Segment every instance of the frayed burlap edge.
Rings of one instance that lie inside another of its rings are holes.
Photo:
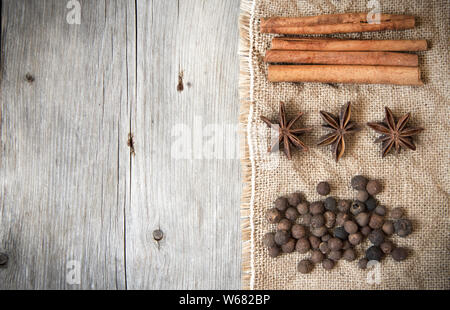
[[[242,253],[242,289],[249,290],[253,289],[254,279],[254,268],[253,261],[254,245],[253,232],[254,228],[253,223],[253,212],[254,179],[254,165],[251,153],[251,148],[248,143],[248,137],[249,133],[248,128],[252,113],[252,68],[251,55],[252,29],[250,29],[252,14],[254,7],[254,0],[241,0],[241,11],[239,20],[240,40],[239,48],[240,64],[239,90],[240,100],[240,114],[239,118],[240,130],[240,137],[241,161],[243,177],[243,185],[240,210],[241,214]]]

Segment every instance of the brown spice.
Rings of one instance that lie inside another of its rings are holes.
[[[282,230],[280,230],[276,232],[274,238],[276,244],[281,246],[282,245],[286,244],[289,240],[290,238],[290,234],[288,231]]]
[[[313,202],[310,206],[310,212],[312,215],[321,214],[324,212],[324,206],[322,202],[320,201],[316,201],[318,202]]]
[[[383,217],[373,213],[370,218],[369,225],[372,229],[380,229],[384,223],[384,219]]]
[[[309,260],[305,259],[301,261],[300,261],[297,267],[297,269],[300,273],[305,274],[309,273],[313,270],[314,266],[314,264]]]
[[[274,238],[275,234],[272,232],[268,232],[270,233],[266,233],[263,238],[263,243],[266,247],[270,248],[276,245],[275,242]]]
[[[320,138],[318,145],[321,146],[333,145],[333,148],[332,148],[336,162],[342,157],[345,151],[345,142],[344,137],[349,134],[355,133],[359,130],[356,124],[350,120],[351,114],[351,106],[350,102],[342,107],[339,117],[334,116],[334,115],[324,111],[320,111],[322,118],[326,123],[325,127],[331,130],[332,132]]]
[[[275,208],[271,208],[273,209],[269,209],[266,213],[266,217],[269,222],[273,224],[278,223],[282,218],[282,214]]]
[[[287,198],[283,197],[280,197],[276,199],[274,203],[275,208],[281,212],[284,212],[288,207],[288,202]]]
[[[302,202],[297,205],[297,210],[300,215],[304,215],[309,213],[309,203],[307,202]]]
[[[301,238],[303,239],[299,239],[296,243],[296,245],[295,247],[296,251],[302,254],[304,254],[308,252],[311,248],[311,246],[308,239],[306,238]]]
[[[395,147],[398,154],[401,148],[407,148],[415,151],[416,147],[412,138],[424,130],[423,128],[405,127],[410,118],[410,113],[404,114],[397,122],[391,110],[387,107],[385,107],[385,112],[386,114],[385,121],[382,123],[373,122],[366,124],[371,128],[382,135],[379,138],[375,140],[375,143],[382,143],[382,157],[384,157]]]
[[[308,240],[309,240],[312,249],[319,249],[319,244],[320,246],[321,241],[318,237],[314,236],[309,236]]]
[[[290,230],[292,226],[292,222],[289,220],[285,218],[283,219],[281,219],[277,226],[277,230],[283,230],[288,231]]]
[[[269,148],[269,153],[273,150],[278,148],[282,149],[288,158],[288,159],[292,159],[291,150],[292,147],[296,147],[304,151],[308,151],[308,147],[299,139],[299,135],[306,132],[311,131],[311,128],[302,128],[292,129],[293,125],[300,119],[303,114],[301,111],[293,120],[287,121],[286,113],[284,103],[280,101],[279,114],[279,122],[272,122],[267,118],[261,115],[261,120],[267,124],[271,128],[278,130],[278,138],[275,144]],[[293,205],[296,206],[300,201]]]
[[[293,238],[298,239],[304,238],[306,235],[306,230],[304,226],[298,224],[294,224],[291,229],[291,233]]]
[[[290,253],[294,251],[296,244],[296,240],[294,238],[290,238],[288,242],[280,247],[283,253]]]

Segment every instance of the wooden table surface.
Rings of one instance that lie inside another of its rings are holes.
[[[1,0],[0,122],[0,252],[9,255],[8,263],[0,269],[0,289],[239,289],[241,285],[241,244],[239,212],[241,185],[237,127],[239,106],[238,91],[239,0]],[[67,22],[76,20],[77,4],[81,5],[80,25]],[[155,242],[153,230],[163,231],[163,240]]]

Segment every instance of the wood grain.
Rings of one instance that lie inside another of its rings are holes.
[[[160,1],[138,0],[80,1],[82,9],[81,25],[70,25],[66,23],[67,0],[2,0],[0,83],[1,130],[0,161],[0,252],[6,252],[10,258],[7,268],[0,269],[0,289],[212,289],[240,289],[240,242],[239,211],[240,187],[237,135],[230,138],[236,148],[225,145],[224,155],[206,156],[194,152],[193,159],[179,159],[171,157],[172,141],[178,139],[176,128],[188,128],[195,140],[194,126],[202,120],[201,130],[214,123],[220,128],[237,126],[238,108],[238,27],[239,1],[207,0]],[[67,264],[71,259],[81,263],[81,285],[70,285],[66,282]],[[151,233],[158,228],[165,234],[158,244]],[[127,144],[130,132],[133,138],[134,157]],[[200,148],[205,148],[206,136]]]
[[[7,0],[2,3],[1,152],[0,181],[0,250],[9,254],[8,268],[0,269],[0,289],[125,289],[124,212],[129,201],[129,179],[130,155],[126,143],[130,125],[130,110],[128,88],[134,86],[127,79],[127,41],[134,42],[134,37],[127,36],[127,22],[131,24],[129,14],[134,15],[134,8],[127,7],[127,1],[82,1],[82,19],[80,25],[69,25],[66,21],[66,1],[54,0],[29,1]],[[69,285],[66,280],[70,260],[79,261],[81,269],[80,285]],[[35,77],[33,82],[27,81],[26,74]]]
[[[180,126],[186,129],[185,133],[194,140],[203,137],[195,132],[196,123],[202,130],[207,130],[207,125],[216,124],[221,128],[227,124],[237,124],[239,104],[237,90],[239,71],[238,56],[238,27],[239,1],[212,1],[185,0],[181,1],[139,1],[137,23],[137,110],[133,117],[133,129],[136,139],[136,154],[132,163],[132,187],[131,202],[127,211],[127,272],[129,288],[164,289],[240,289],[240,241],[239,212],[240,182],[238,177],[240,169],[237,151],[231,156],[212,156],[211,160],[202,155],[192,140],[193,155],[188,159],[175,159],[171,153],[174,140],[179,142],[180,134],[177,130]],[[152,239],[152,231],[159,227],[164,233],[164,239],[158,244]],[[207,136],[200,145],[204,149]],[[178,90],[182,79],[183,91]],[[234,135],[234,147],[238,137]]]

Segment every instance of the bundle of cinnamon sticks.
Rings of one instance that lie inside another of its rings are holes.
[[[304,65],[269,65],[268,78],[270,82],[309,82],[379,84],[414,85],[423,85],[420,76],[418,55],[404,52],[423,51],[427,49],[427,40],[353,40],[322,38],[277,37],[272,40],[272,49],[266,52],[265,61],[269,63],[298,64]],[[406,29],[415,27],[414,16],[381,14],[378,23],[368,23],[366,13],[351,13],[349,14],[325,15],[309,17],[287,18],[278,17],[261,20],[261,32],[283,34],[328,34],[340,32],[353,32]]]

